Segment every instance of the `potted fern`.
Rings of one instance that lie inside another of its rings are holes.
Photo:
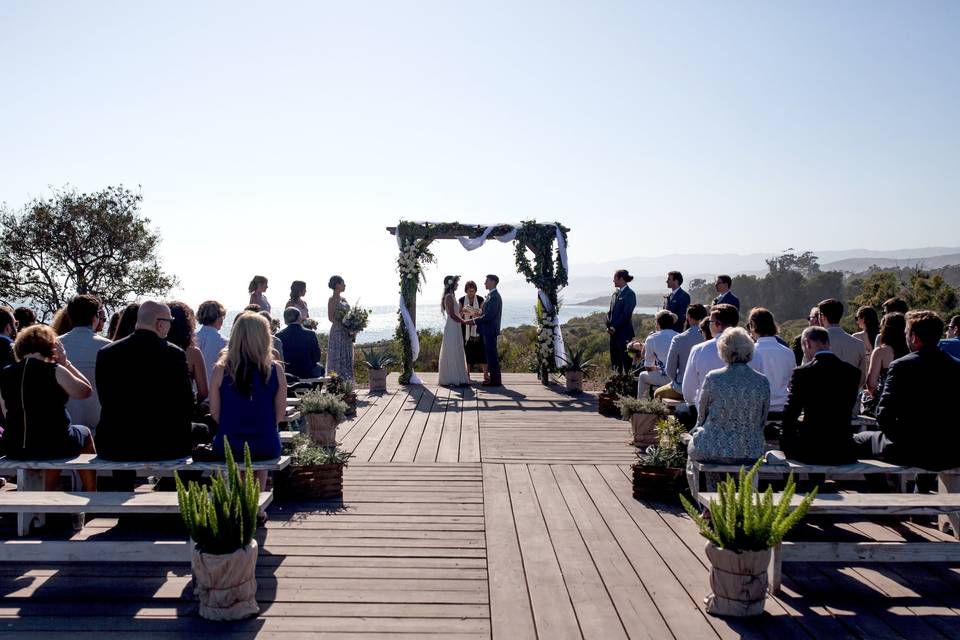
[[[300,400],[300,411],[305,420],[307,433],[315,443],[324,446],[336,446],[336,428],[338,424],[344,421],[348,407],[344,401],[334,394],[324,392],[319,389],[314,389],[302,396]]]
[[[292,460],[290,466],[275,475],[275,488],[278,499],[289,501],[335,500],[342,497],[343,489],[343,470],[352,454],[343,451],[335,446],[320,446],[313,443],[309,437],[303,434],[299,434],[293,437],[291,453]]]
[[[258,546],[253,537],[256,527],[260,489],[252,469],[249,447],[244,448],[244,476],[242,480],[226,437],[224,443],[227,473],[226,481],[220,471],[215,474],[209,489],[192,480],[186,488],[177,473],[175,477],[180,513],[194,545],[191,558],[191,565],[196,593],[200,600],[199,612],[202,617],[211,620],[238,620],[255,615],[260,611],[256,599],[257,584],[255,574]]]
[[[658,440],[656,426],[659,421],[667,418],[670,414],[665,404],[659,399],[624,397],[619,400],[618,404],[620,408],[622,418],[631,422],[634,446],[646,446],[656,444]]]
[[[330,376],[326,386],[327,392],[337,396],[344,401],[347,406],[346,415],[351,416],[356,414],[357,395],[354,390],[354,385],[352,381],[344,378],[334,372]]]
[[[584,376],[588,371],[594,367],[592,358],[586,357],[586,350],[581,350],[571,349],[563,359],[565,365],[559,370],[565,375],[567,392],[576,393],[582,392]]]
[[[393,363],[393,358],[385,351],[372,349],[368,350],[362,350],[363,360],[364,364],[368,367],[369,377],[369,388],[371,392],[383,392],[387,391],[386,380],[388,372],[387,367]]]
[[[617,403],[621,397],[631,397],[636,395],[637,380],[630,374],[612,374],[605,382],[603,392],[599,394],[598,401],[598,410],[600,414],[607,416],[620,416],[620,410]]]
[[[791,472],[778,504],[774,504],[773,491],[769,486],[762,495],[753,487],[761,464],[762,458],[747,473],[742,467],[736,480],[729,476],[718,486],[719,501],[710,500],[709,519],[702,517],[698,511],[685,497],[681,496],[681,501],[687,512],[699,527],[701,535],[707,539],[706,552],[711,564],[710,583],[712,592],[706,599],[707,611],[715,615],[742,616],[760,615],[763,611],[768,585],[768,570],[772,548],[781,543],[787,532],[803,519],[817,493],[816,489],[803,498],[795,509],[791,510],[790,505],[795,489],[795,481]]]
[[[633,465],[633,495],[635,499],[644,499],[662,501],[675,501],[677,494],[686,489],[686,479],[684,473],[687,460],[686,447],[681,437],[687,432],[673,416],[658,421],[656,425],[657,443],[644,449],[637,449],[638,462]]]

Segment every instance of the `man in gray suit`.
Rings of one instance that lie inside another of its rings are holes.
[[[661,399],[683,400],[681,388],[685,368],[691,349],[705,340],[698,324],[707,316],[707,308],[701,304],[690,304],[687,310],[686,321],[687,330],[673,337],[669,348],[665,370],[665,374],[671,378],[671,383],[662,386],[656,390],[655,397]]]
[[[862,387],[866,377],[869,362],[863,341],[856,338],[845,332],[840,326],[844,311],[844,305],[837,299],[828,299],[818,303],[820,325],[828,331],[829,337],[830,350],[841,360],[854,366],[861,371],[860,387]],[[810,362],[810,358],[804,357],[803,364]]]
[[[487,276],[485,284],[488,294],[482,308],[482,315],[471,322],[477,325],[478,332],[483,339],[489,378],[482,383],[485,386],[502,386],[501,375],[497,346],[497,339],[500,334],[500,330],[502,310],[502,301],[497,289],[499,278],[492,274]]]

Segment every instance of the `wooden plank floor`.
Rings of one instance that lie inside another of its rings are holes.
[[[259,531],[258,594],[261,616],[241,623],[211,624],[197,618],[187,565],[0,565],[0,629],[5,637],[128,637],[135,632],[163,638],[218,636],[236,638],[281,635],[285,638],[493,638],[505,640],[583,638],[960,638],[960,568],[937,565],[785,565],[784,593],[768,600],[764,616],[743,622],[707,616],[702,601],[709,589],[704,543],[688,517],[675,507],[633,501],[629,465],[633,460],[626,423],[598,416],[592,394],[570,397],[523,374],[506,375],[504,389],[438,387],[435,375],[426,374],[424,387],[398,387],[394,378],[386,395],[361,395],[357,417],[341,425],[337,438],[356,455],[346,472],[343,502],[272,506],[267,527]],[[840,523],[830,528],[813,521],[801,535],[841,535],[880,540],[943,539],[942,535],[916,524]],[[175,518],[138,520],[132,530],[98,517],[75,538],[181,537]],[[3,517],[2,533],[12,535],[12,518]]]

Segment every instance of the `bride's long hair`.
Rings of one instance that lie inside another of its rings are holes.
[[[452,294],[457,288],[460,278],[458,275],[449,275],[444,278],[444,288],[443,295],[441,299],[441,308],[443,313],[446,314],[445,303],[445,299],[448,294]]]

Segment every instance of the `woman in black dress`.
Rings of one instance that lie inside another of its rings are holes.
[[[486,382],[488,378],[488,373],[483,338],[479,334],[475,325],[462,324],[462,330],[464,337],[465,349],[468,371],[472,371],[474,366],[480,365]],[[465,295],[459,299],[461,315],[464,319],[480,317],[484,298],[477,295],[477,284],[473,281],[468,281],[465,285]]]

